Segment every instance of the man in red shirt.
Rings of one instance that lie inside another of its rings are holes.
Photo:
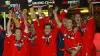
[[[10,28],[11,22],[11,17],[12,19],[11,14],[10,12],[9,14],[9,20],[7,24],[7,34],[4,45],[4,49],[3,56],[30,56],[29,52],[28,43],[27,36],[23,35],[22,36],[22,32],[20,28],[16,28],[14,33],[12,33]],[[25,23],[25,27],[24,32],[27,33],[28,33],[28,28]],[[8,49],[8,47],[9,47],[9,48]]]
[[[41,29],[40,26],[38,26],[36,21],[33,22],[33,23],[36,30],[36,32],[39,39],[40,37],[40,45],[41,43],[40,48],[40,56],[57,56],[57,39],[56,41],[57,38],[58,28],[55,26],[52,27],[50,23],[45,24],[44,26],[44,30]]]
[[[89,23],[85,24],[84,23],[82,20],[80,13],[76,13],[75,16],[75,20],[77,24],[78,30],[81,31],[81,32],[83,36],[83,43],[82,52],[82,56],[95,56],[96,51],[95,48],[94,43],[93,45],[93,40],[95,31],[95,27],[94,18],[92,15],[89,15],[90,19],[89,17],[88,22]],[[92,10],[91,2],[93,1],[89,0],[90,5],[89,10],[90,8],[90,12],[88,13],[92,14],[91,8]]]
[[[65,49],[64,56],[81,56],[81,52],[82,42],[82,38],[80,32],[76,31],[78,32],[74,32],[73,29],[73,21],[71,19],[67,19],[66,26],[66,27],[62,25],[62,23],[58,20],[57,13],[58,10],[56,10],[58,9],[54,10],[54,16],[56,21],[58,25],[59,28],[60,26],[60,29],[63,35],[64,35],[64,41],[65,47],[64,51]]]
[[[35,29],[33,24],[32,23],[29,29],[30,34],[29,38],[29,42],[30,54],[32,56],[40,56],[40,50],[41,46],[39,45],[41,45],[40,38],[39,38],[37,33]]]

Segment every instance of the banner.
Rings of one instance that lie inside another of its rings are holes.
[[[27,0],[28,2],[28,6],[36,8],[34,7],[43,7],[48,5],[49,4],[49,0]]]

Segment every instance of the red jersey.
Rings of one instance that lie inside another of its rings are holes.
[[[4,51],[3,56],[30,56],[29,52],[30,54],[28,46],[28,42],[27,37],[26,39],[23,35],[23,39],[22,37],[21,41],[16,41],[15,39],[15,35],[13,34],[9,35],[11,36],[7,36],[7,37],[4,44]]]
[[[41,46],[39,45],[41,45],[40,38],[36,35],[38,34],[34,35],[33,34],[32,39],[29,39],[29,44],[30,52],[31,56],[40,56],[40,50]]]
[[[68,49],[75,50],[75,47],[79,44],[81,47],[82,45],[82,38],[80,32],[78,32],[74,33],[73,31],[69,31],[62,25],[60,29],[64,36],[64,40],[65,48],[64,56],[71,56],[71,54],[69,54],[66,50]],[[80,49],[76,55],[77,56],[81,56],[81,51]]]
[[[51,34],[49,36],[45,36],[43,32],[40,30],[43,30],[38,27],[40,26],[37,26],[36,22],[34,22],[34,26],[38,35],[39,36],[41,40],[39,41],[41,41],[40,44],[41,44],[40,49],[40,56],[57,56],[57,43],[56,39],[57,37],[58,29],[55,25],[54,28],[52,30]],[[48,42],[48,43],[47,44],[47,42]]]
[[[96,51],[95,47],[93,43],[93,39],[95,31],[95,28],[94,19],[95,18],[91,17],[88,22],[86,26],[86,28],[83,38],[83,43],[82,56],[95,56],[96,55]]]
[[[4,41],[4,45],[3,56],[11,56],[11,49],[10,51],[11,47],[10,48],[11,44],[12,40],[11,42],[12,37],[9,36],[9,37],[6,36]],[[13,35],[13,34],[12,33],[12,35]]]

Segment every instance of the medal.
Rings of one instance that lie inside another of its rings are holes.
[[[47,37],[43,36],[42,38],[45,39],[47,44],[49,45],[50,40],[51,36],[47,36]]]
[[[15,44],[14,44],[18,49],[20,52],[20,49],[24,43],[23,42],[22,44],[23,40],[20,41],[20,43],[18,43],[17,39]]]

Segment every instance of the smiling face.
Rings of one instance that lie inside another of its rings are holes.
[[[81,15],[80,14],[76,14],[75,17],[75,22],[78,24],[82,23],[81,22]]]
[[[44,13],[41,13],[41,15],[43,18],[46,17]]]
[[[68,30],[71,30],[73,26],[72,20],[71,19],[67,19],[66,26]]]
[[[20,40],[22,36],[21,30],[20,29],[16,29],[15,32],[15,34],[16,40]]]
[[[47,24],[49,25],[45,25],[44,29],[44,33],[45,35],[49,35],[50,34],[52,30],[51,25]]]

